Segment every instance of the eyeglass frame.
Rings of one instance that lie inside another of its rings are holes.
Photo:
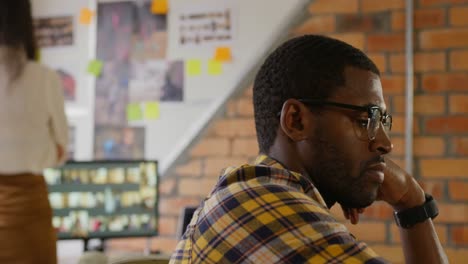
[[[312,99],[296,99],[304,104],[309,105],[318,105],[316,106],[325,105],[329,105],[341,108],[354,110],[362,112],[367,112],[368,116],[367,121],[367,126],[368,138],[370,141],[374,141],[381,122],[385,130],[383,131],[391,131],[392,123],[392,115],[387,114],[382,112],[381,108],[376,105],[360,106],[329,101],[318,100]],[[380,114],[380,119],[376,126],[371,136],[370,129],[371,119],[375,120],[376,115],[374,114],[377,110]],[[282,113],[280,111],[279,115]],[[385,128],[389,128],[387,130]]]

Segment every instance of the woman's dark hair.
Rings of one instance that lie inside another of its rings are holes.
[[[380,76],[380,73],[376,66],[363,52],[342,41],[319,35],[305,35],[288,40],[275,50],[268,56],[258,72],[254,82],[253,91],[254,112],[258,143],[260,152],[267,154],[275,139],[279,123],[277,113],[281,111],[283,103],[289,98],[327,99],[335,92],[337,88],[345,85],[344,69],[347,65],[370,71]]]
[[[34,34],[32,14],[31,11],[31,5],[29,0],[0,0],[0,45],[4,45],[12,47],[23,47],[25,51],[28,60],[34,60],[36,56],[36,52],[37,48]]]

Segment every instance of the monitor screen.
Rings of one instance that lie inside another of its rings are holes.
[[[68,162],[62,167],[44,170],[44,174],[49,190],[49,198],[53,212],[53,224],[57,231],[59,239],[120,237],[139,236],[152,236],[157,234],[158,206],[158,174],[156,161],[118,161],[112,161]]]

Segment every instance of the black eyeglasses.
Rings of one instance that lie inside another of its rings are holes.
[[[368,115],[367,119],[358,120],[362,128],[366,128],[367,132],[367,136],[369,140],[375,140],[376,135],[381,123],[383,125],[383,129],[388,133],[391,129],[392,125],[392,116],[382,112],[379,106],[374,105],[366,106],[359,106],[340,103],[334,102],[317,100],[309,99],[298,99],[298,101],[310,106],[315,106],[328,105],[341,108],[353,110],[361,112],[366,112]],[[365,137],[365,134],[357,132],[359,137]]]

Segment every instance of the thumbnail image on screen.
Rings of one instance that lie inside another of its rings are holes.
[[[156,161],[119,161],[69,162],[59,168],[46,169],[44,173],[49,189],[49,198],[53,212],[53,224],[57,231],[59,239],[82,238],[93,238],[139,236],[157,235],[158,202],[158,178]]]

